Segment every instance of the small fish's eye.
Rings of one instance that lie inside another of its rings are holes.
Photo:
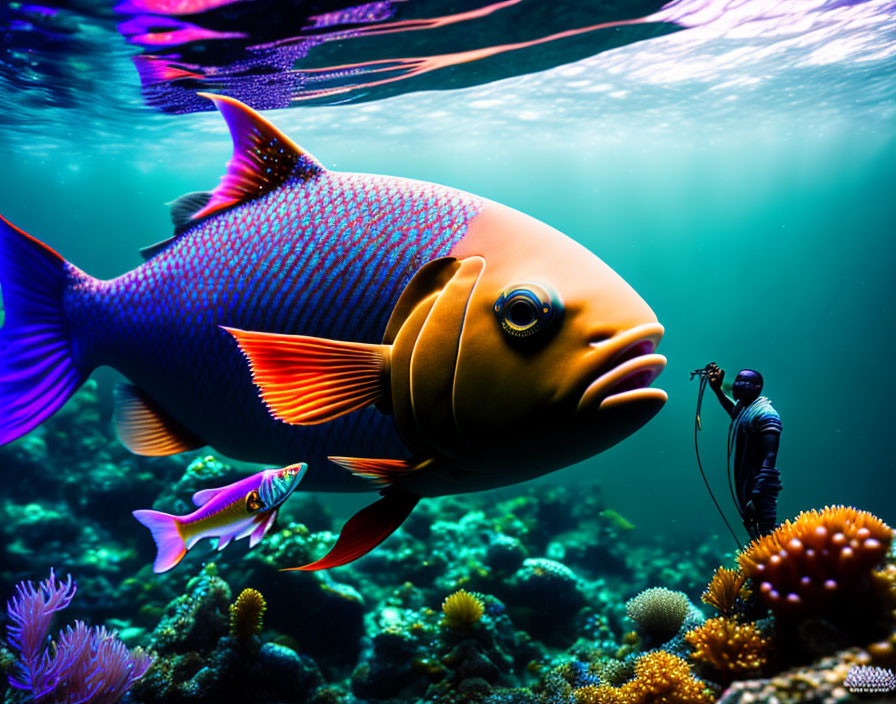
[[[263,504],[257,491],[251,491],[246,498],[246,510],[250,513],[256,512],[263,508]]]
[[[494,304],[494,310],[504,333],[513,338],[527,338],[546,331],[561,314],[563,307],[558,295],[550,288],[542,284],[526,283],[507,286]]]

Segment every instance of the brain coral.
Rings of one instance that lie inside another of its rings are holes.
[[[626,615],[638,624],[640,630],[644,633],[658,638],[663,637],[671,637],[680,629],[690,609],[690,602],[684,593],[663,588],[648,588],[626,603]]]
[[[873,569],[885,556],[893,536],[892,529],[870,513],[849,507],[835,506],[801,513],[794,521],[787,521],[770,534],[754,541],[737,557],[741,568],[757,584],[765,604],[779,617],[801,618],[827,610],[836,602],[859,601],[863,584],[869,581]]]
[[[685,636],[686,641],[694,647],[692,659],[708,664],[727,681],[752,673],[760,669],[766,662],[770,641],[761,637],[752,624],[740,624],[731,619],[719,617],[708,620],[700,626],[688,632]]]

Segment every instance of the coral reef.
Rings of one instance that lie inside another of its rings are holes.
[[[481,620],[484,610],[484,604],[480,598],[462,589],[447,597],[442,605],[444,620],[447,626],[458,631],[468,630]]]
[[[734,682],[722,695],[717,704],[753,704],[757,703],[780,704],[852,704],[858,701],[843,685],[851,667],[867,662],[867,654],[856,650],[849,650],[822,659],[810,665],[793,668],[766,679],[758,679]]]
[[[744,675],[755,674],[766,664],[771,646],[771,640],[761,636],[754,625],[750,623],[742,624],[726,617],[718,617],[708,620],[700,626],[687,632],[685,639],[694,649],[691,657],[698,662],[709,666],[726,682]]]
[[[793,521],[787,520],[771,534],[754,541],[738,557],[741,568],[757,585],[762,599],[778,617],[798,619],[814,614],[825,613],[837,607],[849,612],[861,601],[858,594],[876,566],[880,564],[886,554],[893,537],[892,529],[872,514],[849,507],[833,506],[820,510],[803,512]]]
[[[737,599],[741,597],[746,579],[746,575],[739,570],[734,570],[719,566],[701,597],[701,601],[716,608],[722,615],[730,615],[734,609]]]
[[[251,637],[260,633],[263,625],[263,616],[266,609],[266,603],[261,593],[253,588],[245,588],[230,607],[230,635],[242,642],[248,641]]]
[[[49,578],[35,586],[32,582],[20,582],[16,588],[16,595],[7,603],[7,613],[11,624],[8,628],[9,645],[19,654],[18,661],[13,663],[8,679],[11,687],[28,692],[35,701],[56,702],[60,704],[116,704],[135,682],[142,678],[154,660],[139,647],[131,651],[113,634],[102,627],[89,629],[81,620],[61,630],[51,648],[47,648],[47,637],[53,615],[69,606],[76,593],[76,586],[69,575],[65,582],[58,581],[51,568]]]
[[[844,681],[844,686],[850,693],[861,694],[879,694],[896,693],[896,677],[892,670],[877,667],[858,665],[850,668]]]
[[[715,698],[705,684],[694,677],[687,662],[684,659],[661,650],[642,655],[635,664],[635,678],[617,687],[588,685],[584,694],[575,693],[576,702],[582,701],[588,704],[710,704]]]
[[[656,639],[663,640],[672,636],[680,629],[690,611],[691,605],[686,594],[660,587],[655,587],[644,590],[626,603],[626,615],[637,624],[639,631]]]

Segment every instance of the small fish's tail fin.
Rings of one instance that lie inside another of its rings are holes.
[[[73,354],[73,341],[63,308],[63,295],[74,279],[87,276],[68,263],[53,250],[0,217],[0,283],[5,317],[0,333],[0,446],[13,441],[31,430],[61,407],[86,378],[89,372],[79,369]]]
[[[179,524],[175,516],[154,510],[137,510],[132,512],[134,517],[150,531],[157,547],[157,554],[153,566],[154,573],[162,573],[171,569],[179,563],[186,553],[187,548],[179,529]]]

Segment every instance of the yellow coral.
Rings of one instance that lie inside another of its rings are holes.
[[[719,567],[701,597],[703,602],[714,607],[723,614],[729,614],[745,583],[746,575],[739,570],[735,570]]]
[[[574,690],[573,693],[575,704],[602,704],[602,699],[598,698],[600,693],[600,687],[593,685],[588,685]]]
[[[484,605],[481,599],[465,590],[461,589],[447,597],[442,604],[445,623],[451,628],[457,630],[467,630],[480,621],[484,612]]]
[[[635,664],[635,679],[625,683],[618,688],[605,685],[585,687],[575,690],[576,704],[710,704],[715,700],[704,685],[694,677],[687,662],[681,658],[664,651],[660,650],[648,653],[640,657]]]
[[[735,679],[739,676],[754,673],[763,667],[767,660],[770,641],[761,637],[753,624],[740,624],[729,618],[717,617],[707,621],[702,625],[689,631],[685,636],[686,641],[694,647],[692,658],[697,661],[706,663],[723,676],[725,680]]]
[[[230,607],[230,634],[239,640],[244,641],[257,634],[261,631],[263,622],[263,615],[266,609],[266,603],[261,593],[255,589],[247,588],[242,591],[236,600]]]

